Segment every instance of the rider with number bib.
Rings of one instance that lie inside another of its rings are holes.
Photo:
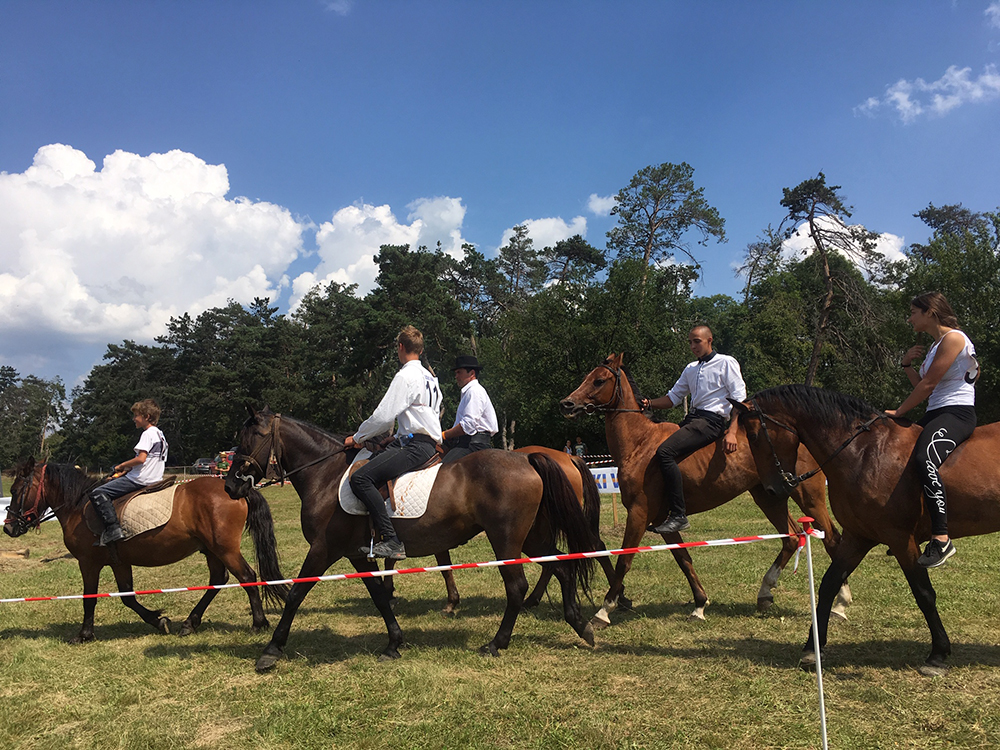
[[[938,292],[927,292],[912,299],[908,321],[916,332],[928,333],[934,341],[917,371],[912,363],[924,353],[924,346],[912,346],[904,355],[901,363],[914,389],[897,409],[885,411],[892,416],[901,417],[926,399],[928,403],[927,411],[919,423],[923,428],[914,448],[921,480],[925,507],[931,519],[931,539],[917,562],[924,568],[940,567],[956,550],[948,534],[946,492],[938,471],[945,460],[957,446],[970,437],[977,423],[975,408],[975,384],[980,373],[974,347],[968,336],[958,328],[958,318],[944,296]]]
[[[352,490],[369,510],[378,539],[371,551],[374,557],[402,560],[406,557],[404,546],[396,533],[378,488],[386,482],[422,465],[433,456],[442,439],[440,420],[441,394],[437,378],[421,365],[420,356],[423,350],[423,334],[411,325],[403,328],[397,336],[397,355],[402,365],[373,414],[360,426],[355,434],[345,439],[345,448],[358,448],[366,440],[391,430],[398,419],[398,427],[394,440],[386,449],[353,473],[349,481]],[[359,550],[368,555],[368,546]]]

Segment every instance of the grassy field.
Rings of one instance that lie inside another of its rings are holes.
[[[705,623],[688,620],[690,593],[670,554],[650,553],[638,556],[626,585],[636,611],[617,612],[592,651],[563,623],[557,587],[537,611],[520,617],[510,649],[498,659],[482,658],[475,651],[494,635],[503,608],[502,586],[496,569],[456,573],[463,599],[458,616],[443,618],[444,589],[438,574],[397,577],[398,615],[409,644],[400,661],[379,664],[375,659],[386,643],[384,628],[359,581],[320,583],[305,602],[293,629],[286,660],[264,676],[252,668],[268,636],[251,633],[247,598],[239,589],[220,592],[199,633],[186,638],[158,635],[114,599],[97,603],[96,643],[69,646],[82,618],[80,601],[0,604],[0,748],[669,748],[811,748],[820,746],[816,677],[795,667],[809,623],[806,567],[785,574],[772,611],[762,617],[754,612],[760,579],[778,550],[776,542],[692,551],[697,569],[712,600]],[[851,580],[855,600],[848,623],[834,624],[824,662],[830,745],[837,748],[990,747],[1000,746],[1000,647],[997,636],[996,536],[960,541],[958,556],[933,575],[942,616],[953,642],[952,670],[946,678],[926,679],[915,671],[929,652],[929,634],[894,560],[876,548]],[[81,585],[75,560],[57,558],[65,552],[57,522],[49,522],[38,533],[0,541],[0,550],[31,549],[30,559],[0,559],[0,597],[80,593]],[[694,519],[688,539],[711,539],[772,531],[747,496]],[[298,525],[299,502],[290,487],[269,489],[285,574],[295,574],[306,550]],[[196,556],[168,569],[136,569],[136,588],[186,586],[208,581],[203,558]],[[176,623],[183,620],[198,594],[144,596],[146,606],[162,608]],[[482,536],[453,554],[456,562],[490,559],[492,553]],[[605,496],[605,541],[618,547],[622,529],[611,529],[611,496]],[[114,590],[110,571],[105,571],[100,590]],[[816,551],[817,576],[826,568],[826,558]],[[347,572],[351,567],[340,562],[331,572]]]

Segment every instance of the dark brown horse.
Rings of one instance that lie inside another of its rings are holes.
[[[798,481],[793,463],[800,443],[810,451],[828,477],[831,508],[845,533],[820,586],[817,610],[820,648],[826,644],[830,609],[834,594],[874,546],[885,543],[896,558],[932,633],[932,650],[920,672],[931,675],[943,674],[951,647],[936,607],[936,596],[927,571],[917,564],[920,543],[930,539],[930,520],[924,508],[915,460],[910,457],[921,428],[903,419],[894,419],[854,397],[805,386],[783,386],[760,392],[739,409],[762,480],[769,491],[783,497]],[[949,535],[954,538],[1000,531],[1000,422],[977,428],[969,439],[960,445],[941,467],[940,474],[948,493]],[[802,664],[807,667],[815,663],[811,633]]]
[[[622,502],[628,514],[622,548],[638,547],[648,523],[657,524],[666,519],[667,509],[663,496],[663,480],[654,457],[657,447],[679,427],[671,423],[653,423],[640,412],[634,385],[622,365],[622,355],[611,355],[604,363],[590,372],[576,390],[560,403],[567,417],[598,412],[604,413],[609,450],[618,467]],[[789,514],[786,499],[777,500],[769,495],[760,484],[748,445],[741,434],[737,452],[726,456],[722,440],[703,448],[679,463],[684,480],[684,495],[688,514],[696,514],[719,506],[748,491],[779,533],[794,534],[799,528]],[[831,554],[840,537],[826,509],[824,481],[820,473],[795,491],[794,501],[826,532],[825,543]],[[619,555],[616,569],[616,576],[600,610],[591,622],[597,627],[610,625],[609,615],[617,607],[625,576],[630,569],[634,555]],[[781,551],[764,578],[758,596],[758,610],[766,610],[773,602],[773,588],[796,547],[795,539],[784,539]],[[673,550],[675,559],[689,582],[694,598],[693,618],[703,619],[708,597],[697,576],[687,549]],[[840,615],[850,600],[850,590],[845,587],[839,602]],[[804,450],[798,458],[810,467],[816,465]],[[679,533],[662,536],[669,544],[681,541]]]
[[[571,552],[589,551],[595,547],[586,519],[561,470],[547,457],[486,449],[440,468],[425,514],[418,518],[393,520],[410,557],[436,555],[465,543],[484,530],[498,559],[518,558],[522,550],[532,556],[556,553],[557,536],[564,535]],[[299,575],[302,579],[321,575],[336,561],[345,556],[357,571],[376,571],[378,566],[358,550],[370,540],[369,518],[347,514],[339,504],[339,483],[355,451],[345,451],[342,439],[297,419],[276,415],[266,410],[252,413],[239,434],[239,449],[226,480],[226,490],[234,497],[242,496],[261,478],[274,455],[280,472],[290,479],[302,502],[302,531],[310,546]],[[556,563],[554,572],[562,585],[565,618],[582,639],[593,645],[593,630],[582,616],[577,596],[578,582],[587,585],[592,560]],[[507,601],[501,624],[494,638],[480,649],[483,654],[495,655],[508,646],[527,588],[523,565],[501,566]],[[272,668],[283,653],[296,611],[315,582],[296,582],[290,590],[280,622],[256,666],[259,672]],[[379,659],[399,658],[403,635],[391,608],[387,589],[377,577],[362,579],[388,630],[389,642]]]
[[[598,550],[607,549],[600,537],[600,494],[592,474],[582,458],[543,446],[532,445],[519,448],[513,452],[525,454],[542,453],[557,463],[569,482],[587,518]],[[532,591],[525,599],[523,605],[525,609],[534,608],[540,604],[554,571],[551,565],[542,565],[542,572]],[[441,571],[446,587],[447,601],[442,613],[454,614],[461,599],[451,570]],[[608,557],[595,558],[606,574],[609,586],[613,583],[615,572],[614,566]],[[383,579],[392,601],[395,606],[395,576],[388,576]],[[438,566],[452,565],[449,551],[434,555]],[[632,604],[623,594],[618,598],[622,606],[628,610]],[[391,569],[395,565],[388,559],[385,563],[386,569]]]
[[[185,483],[175,490],[172,515],[166,524],[116,544],[117,559],[108,547],[95,546],[96,536],[88,527],[84,518],[89,492],[100,481],[67,464],[37,464],[31,458],[17,467],[3,532],[14,538],[37,526],[47,510],[51,510],[62,526],[64,543],[79,565],[86,595],[97,593],[101,569],[111,566],[119,591],[133,591],[132,566],[154,567],[172,564],[199,551],[206,555],[211,586],[226,583],[230,571],[242,584],[259,580],[239,549],[244,526],[250,531],[264,580],[282,580],[277,557],[272,518],[266,500],[256,491],[249,494],[246,501],[234,501],[225,492],[220,479],[202,478]],[[140,605],[135,596],[123,596],[121,601],[154,628],[169,634],[171,622],[159,612]],[[193,634],[218,590],[207,590],[181,626],[180,635]],[[93,640],[96,598],[84,598],[84,616],[81,630],[70,642],[79,643]],[[268,627],[258,587],[247,587],[254,631]],[[265,596],[276,603],[284,597],[286,587],[265,587]]]

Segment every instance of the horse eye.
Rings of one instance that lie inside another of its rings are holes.
[[[597,378],[599,379],[595,379],[594,384],[599,387],[603,385],[607,381],[604,379]]]

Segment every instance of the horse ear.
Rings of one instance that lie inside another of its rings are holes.
[[[15,468],[15,474],[26,477],[35,469],[35,458],[32,456],[28,456],[20,461]]]
[[[245,407],[251,419],[256,418],[256,412],[252,404],[248,401],[245,402]]]
[[[737,413],[738,416],[748,413],[750,409],[748,405],[744,403],[734,399],[726,397],[731,404],[733,408]]]

